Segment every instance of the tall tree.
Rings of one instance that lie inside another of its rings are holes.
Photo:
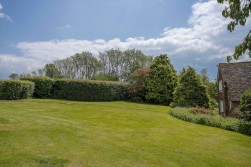
[[[220,2],[221,4],[225,3],[228,3],[228,7],[224,7],[226,8],[222,11],[222,15],[226,18],[230,18],[231,20],[227,27],[227,28],[230,32],[234,31],[235,27],[238,25],[245,26],[247,20],[251,11],[251,0],[217,0],[219,4]],[[232,57],[237,60],[241,55],[245,54],[248,49],[249,53],[249,57],[251,58],[251,31],[250,29],[247,35],[243,40],[243,42],[235,47],[235,50],[233,55],[231,56],[227,56],[227,60],[230,61],[231,61]]]
[[[195,106],[204,107],[209,107],[209,97],[207,93],[206,87],[203,84],[201,78],[197,75],[195,70],[191,67],[186,68],[188,69],[183,70],[183,71],[179,77],[178,84],[179,85],[175,88],[174,97],[174,105],[182,107],[197,107]]]
[[[61,75],[60,71],[56,68],[55,64],[46,64],[44,70],[45,68],[45,75],[51,78],[60,78],[61,76]]]
[[[146,89],[146,99],[154,103],[160,103],[169,105],[173,100],[173,93],[175,88],[177,84],[177,79],[176,72],[174,68],[166,54],[161,54],[163,55],[158,56],[155,58],[150,66],[150,73],[149,77],[146,81],[145,87]]]

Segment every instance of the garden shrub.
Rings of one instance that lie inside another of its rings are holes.
[[[54,96],[55,98],[66,99],[82,101],[107,101],[122,100],[126,100],[127,98],[127,84],[118,82],[106,81],[83,80],[72,79],[59,79],[55,81],[54,86]]]
[[[240,102],[240,110],[242,113],[242,118],[248,121],[251,121],[251,88],[250,88],[246,90],[245,90],[243,94],[241,95]]]
[[[28,81],[10,80],[0,80],[0,99],[11,100],[22,99],[26,99],[32,96],[32,95],[34,91],[34,83]]]
[[[251,122],[241,120],[233,118],[224,118],[220,116],[207,115],[201,114],[194,114],[189,112],[188,109],[180,108],[174,108],[168,113],[173,116],[175,116],[174,117],[182,120],[199,124],[204,125],[221,128],[227,130],[233,131],[248,135],[251,135]]]
[[[209,108],[209,95],[208,95],[206,87],[203,84],[200,77],[197,75],[195,69],[191,68],[193,67],[187,67],[189,68],[183,70],[180,75],[178,80],[178,84],[174,92],[174,104],[175,106],[184,107],[202,107]]]
[[[27,80],[35,83],[35,88],[33,96],[39,98],[45,98],[52,97],[53,94],[52,89],[54,80],[48,77],[35,76],[33,77],[24,77],[20,79],[23,80]]]
[[[202,107],[197,107],[199,108],[193,108],[188,111],[194,114],[200,114],[213,115],[213,112],[210,110],[206,108]]]

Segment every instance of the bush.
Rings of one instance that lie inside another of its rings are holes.
[[[0,99],[11,100],[22,99],[26,99],[32,96],[32,95],[34,91],[34,83],[28,81],[10,80],[1,80],[0,83]]]
[[[188,111],[191,113],[196,114],[200,114],[213,115],[213,112],[210,110],[203,107],[198,107],[200,108],[193,108]]]
[[[251,122],[249,122],[233,118],[225,118],[218,116],[206,115],[198,114],[194,114],[189,112],[188,109],[180,108],[176,108],[170,110],[169,114],[177,118],[182,120],[199,124],[204,125],[221,128],[227,130],[238,132],[243,134],[250,135],[251,137]]]
[[[82,101],[106,101],[123,100],[127,99],[127,84],[118,82],[98,81],[82,80],[64,79],[60,79],[55,81],[54,86],[54,96],[55,98],[66,99]]]
[[[176,106],[183,107],[198,107],[196,106],[202,107],[209,108],[209,97],[206,88],[203,84],[200,77],[197,75],[195,69],[191,68],[193,67],[187,67],[189,68],[183,70],[180,75],[179,78],[177,87],[175,88],[174,95],[174,103]]]
[[[33,77],[24,77],[20,79],[23,80],[27,80],[35,83],[35,88],[33,96],[39,98],[43,98],[52,97],[53,94],[52,90],[54,89],[52,89],[53,85],[53,80],[51,78],[47,77],[44,77],[37,76]]]
[[[242,113],[242,118],[248,121],[251,121],[251,88],[250,88],[245,91],[244,92],[241,96],[240,101],[240,110]]]

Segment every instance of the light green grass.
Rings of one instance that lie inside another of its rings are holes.
[[[174,166],[224,166],[251,167],[251,137],[237,133],[215,128],[204,126],[182,121],[172,117],[168,113],[169,108],[165,106],[148,105],[125,102],[80,102],[56,100],[32,99],[34,100],[16,101],[0,101],[0,166],[69,166],[73,167],[78,166],[102,167],[107,166]]]

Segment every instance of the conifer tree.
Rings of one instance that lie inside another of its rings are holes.
[[[174,105],[182,107],[204,107],[208,108],[209,106],[209,96],[208,96],[206,88],[203,84],[200,77],[192,67],[188,67],[185,71],[182,72],[180,76],[178,81],[178,85],[175,90],[174,95]]]
[[[149,77],[146,81],[145,85],[146,93],[146,98],[149,102],[165,104],[169,105],[173,100],[173,93],[177,83],[177,79],[176,72],[174,68],[166,54],[162,54],[154,59],[154,60],[150,66],[150,73]]]

